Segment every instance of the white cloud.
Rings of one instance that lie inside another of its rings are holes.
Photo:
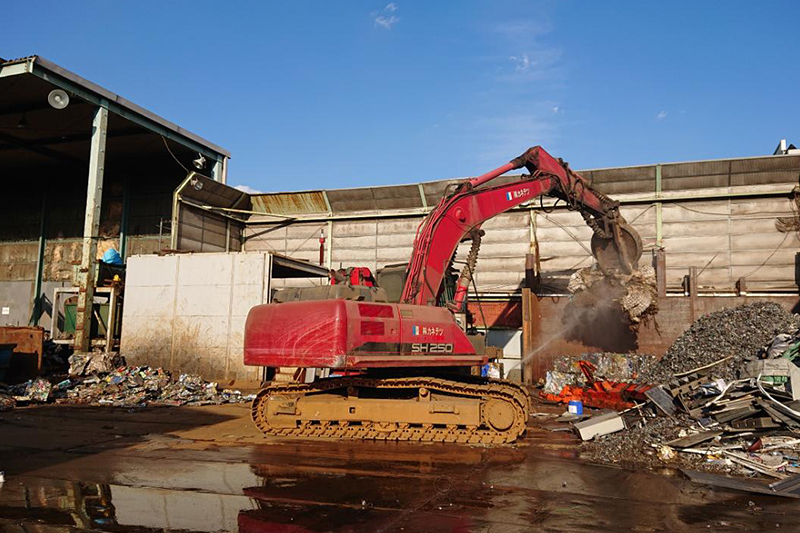
[[[552,112],[558,114],[561,110],[560,106],[556,105],[551,108]]]
[[[258,190],[251,187],[247,185],[236,185],[238,186],[234,186],[234,188],[240,191],[250,194],[263,194],[263,191]]]
[[[662,120],[666,118],[667,116],[667,112],[663,110],[656,115],[656,119],[658,120]]]
[[[517,20],[509,21],[499,24],[495,24],[491,26],[491,30],[496,33],[515,39],[521,38],[531,38],[537,36],[546,34],[551,32],[553,25],[547,18],[538,18],[535,20]]]
[[[560,77],[559,61],[561,57],[561,51],[557,49],[533,46],[526,51],[519,54],[508,56],[507,61],[511,63],[513,69],[506,67],[497,68],[498,80],[512,82],[529,82],[535,80],[554,80]]]
[[[400,19],[394,13],[400,8],[393,2],[388,3],[382,11],[383,12],[371,12],[375,25],[390,30]]]
[[[388,30],[391,30],[394,25],[398,22],[399,18],[393,15],[387,17],[380,15],[374,19],[375,25],[383,27]]]
[[[510,61],[516,64],[515,70],[518,72],[523,72],[529,69],[531,65],[530,59],[527,53],[523,53],[520,57],[514,56],[509,56],[509,61]]]
[[[506,160],[517,155],[529,147],[536,145],[542,145],[548,150],[558,151],[557,141],[559,136],[555,126],[547,119],[545,106],[541,106],[538,111],[534,110],[524,113],[516,113],[488,118],[475,119],[471,127],[465,130],[472,140],[477,140],[480,147],[475,152],[478,159],[488,165]]]

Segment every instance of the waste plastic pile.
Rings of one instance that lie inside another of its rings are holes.
[[[117,366],[112,365],[118,361],[104,354],[92,354],[88,356],[73,356],[70,360],[71,375],[54,383],[42,377],[14,386],[0,386],[0,410],[8,410],[19,404],[42,403],[58,403],[100,405],[123,407],[206,405],[252,401],[255,395],[246,395],[237,390],[220,388],[216,382],[208,382],[196,375],[182,374],[176,377],[161,368]]]

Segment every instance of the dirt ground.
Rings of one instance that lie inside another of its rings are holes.
[[[349,531],[560,531],[800,531],[800,500],[756,495],[693,484],[676,471],[640,472],[590,464],[577,457],[578,441],[571,434],[532,427],[517,445],[490,448],[440,444],[282,440],[262,437],[251,422],[245,404],[201,407],[153,408],[131,412],[111,407],[39,406],[0,413],[0,470],[5,470],[5,482],[0,485],[0,532],[108,531],[117,532],[176,530],[260,532]]]

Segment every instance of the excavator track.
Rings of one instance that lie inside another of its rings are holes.
[[[351,376],[325,379],[310,384],[292,383],[270,385],[259,392],[252,404],[252,417],[257,426],[267,435],[308,438],[464,443],[469,444],[500,444],[513,442],[524,432],[530,409],[530,397],[525,389],[515,384],[497,380],[488,380],[481,383],[426,377],[402,377],[382,378]],[[399,392],[405,393],[402,400],[390,396]],[[391,397],[379,397],[383,393]]]

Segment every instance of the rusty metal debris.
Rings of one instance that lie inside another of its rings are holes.
[[[54,402],[59,403],[101,405],[124,407],[199,405],[246,402],[253,399],[255,395],[246,395],[237,390],[221,389],[217,383],[205,381],[201,377],[182,373],[176,379],[170,372],[157,368],[120,366],[108,372],[95,372],[85,376],[70,376],[53,384],[48,379],[40,378],[14,386],[7,386],[0,390],[0,410],[7,410],[19,405]],[[92,361],[82,361],[83,368]],[[109,360],[101,359],[104,365]],[[103,368],[95,364],[94,368]]]
[[[690,328],[678,338],[654,367],[643,375],[643,379],[653,383],[661,383],[678,374],[713,363],[725,357],[731,357],[724,364],[713,367],[710,372],[711,377],[729,380],[735,380],[737,371],[748,358],[754,358],[764,346],[772,341],[778,334],[795,332],[800,325],[800,319],[774,302],[756,302],[745,305],[708,314],[695,321]]]
[[[642,374],[648,373],[658,360],[655,356],[646,354],[624,354],[604,352],[582,354],[578,356],[570,355],[560,356],[556,358],[553,364],[553,369],[546,373],[544,392],[557,395],[566,385],[575,385],[582,386],[586,384],[586,378],[580,367],[580,361],[591,363],[596,368],[594,372],[595,376],[612,381],[621,381],[635,383],[644,383],[641,379]]]
[[[712,472],[785,480],[800,473],[800,401],[794,399],[798,396],[798,364],[800,360],[800,334],[797,317],[774,304],[757,303],[704,316],[673,344],[665,358],[644,374],[654,386],[648,391],[647,400],[621,413],[627,429],[583,444],[583,454],[596,461],[633,467],[661,467],[666,464],[695,471]]]

